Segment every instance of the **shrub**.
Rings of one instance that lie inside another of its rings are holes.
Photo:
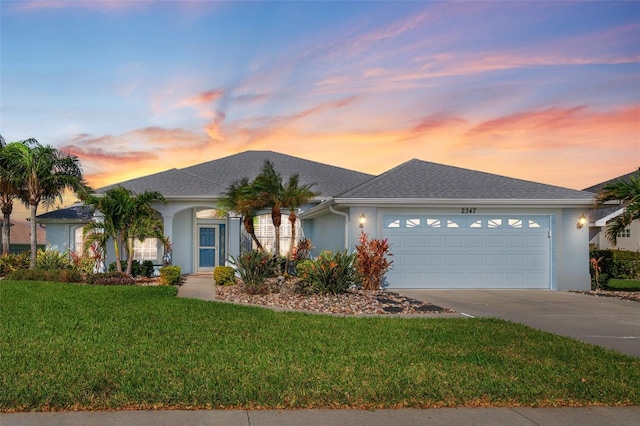
[[[235,284],[235,268],[228,266],[219,266],[214,269],[213,275],[216,285],[220,285],[222,286],[227,285],[231,285]]]
[[[101,273],[90,275],[86,281],[91,284],[102,285],[132,285],[136,283],[132,276],[125,274],[127,273],[113,272],[109,272],[105,273]]]
[[[93,274],[96,262],[94,259],[89,256],[85,255],[79,255],[73,251],[70,256],[71,258],[72,268],[86,274]]]
[[[6,256],[0,256],[0,277],[4,276],[12,272],[23,269],[28,269],[30,265],[30,253],[27,251],[22,253],[14,254],[9,254]]]
[[[181,268],[178,266],[165,266],[160,269],[160,281],[162,285],[179,285],[181,281]]]
[[[133,260],[132,263],[131,276],[136,277],[141,276],[148,277],[152,277],[154,273],[154,266],[152,261],[148,260],[141,262],[137,260]],[[116,262],[112,262],[108,267],[108,272],[117,272],[117,266]],[[121,263],[121,267],[124,272],[127,268],[127,261],[123,260]]]
[[[45,269],[20,269],[15,271],[8,274],[6,278],[10,280],[23,281],[23,280],[38,281],[45,281]]]
[[[294,247],[292,255],[292,260],[297,262],[303,260],[308,259],[312,246],[311,240],[307,239],[308,238],[304,238],[299,240],[298,244]]]
[[[232,262],[236,267],[240,277],[247,288],[248,293],[255,290],[264,283],[265,279],[277,276],[280,263],[280,257],[267,252],[263,250],[254,250],[243,253],[237,258],[232,258]]]
[[[296,275],[302,279],[304,279],[308,278],[310,269],[311,269],[314,262],[314,261],[309,259],[305,259],[296,263]]]
[[[357,275],[353,266],[355,254],[349,254],[346,250],[334,253],[327,251],[323,251],[320,255],[311,265],[308,272],[308,276],[304,278],[312,287],[315,292],[325,294],[329,293],[336,294],[343,293],[356,284]]]
[[[83,282],[83,276],[79,271],[72,269],[46,269],[38,268],[33,270],[25,269],[15,271],[9,274],[7,278],[13,280],[27,280],[63,282],[71,282],[78,283]]]
[[[393,256],[389,253],[390,247],[387,239],[381,240],[373,239],[368,241],[368,234],[361,232],[359,243],[356,247],[356,257],[354,265],[357,272],[362,283],[363,290],[377,290],[381,288],[383,277],[390,268],[393,262],[388,260],[388,256]]]
[[[54,269],[66,269],[72,267],[72,263],[69,257],[69,251],[59,252],[58,250],[52,249],[47,248],[46,250],[40,249],[37,251],[36,258],[36,267],[40,269],[45,269],[49,270]]]
[[[624,250],[592,250],[590,254],[590,268],[592,288],[606,288],[608,283],[612,279],[636,279],[640,278],[640,252]]]

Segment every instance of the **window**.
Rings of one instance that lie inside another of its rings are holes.
[[[616,236],[619,238],[630,238],[631,236],[631,229],[629,228],[625,228]]]
[[[441,225],[440,219],[428,218],[427,217],[426,222],[427,226],[433,228],[439,228]]]
[[[159,262],[159,253],[158,246],[159,242],[157,238],[146,238],[143,242],[136,238],[134,241],[134,260],[144,261],[145,260],[150,260],[155,262]]]
[[[83,227],[79,227],[75,229],[74,234],[74,251],[77,255],[81,256],[83,253]]]
[[[488,228],[501,228],[502,226],[502,219],[496,218],[494,219],[488,219]]]
[[[521,219],[508,219],[508,224],[510,228],[522,228],[523,224]]]
[[[417,218],[411,218],[406,220],[406,227],[409,228],[420,227],[421,221],[421,219]]]

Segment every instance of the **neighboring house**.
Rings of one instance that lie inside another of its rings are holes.
[[[49,246],[61,252],[68,251],[69,253],[74,252],[80,254],[83,252],[83,228],[86,224],[90,223],[93,217],[93,212],[91,208],[78,204],[69,207],[45,213],[37,216],[37,222],[46,227],[46,241]]]
[[[219,217],[215,211],[217,201],[234,181],[245,176],[252,179],[260,172],[265,160],[270,160],[285,181],[294,173],[299,173],[301,184],[316,183],[313,189],[321,195],[299,210],[302,233],[296,234],[310,239],[314,245],[313,256],[324,250],[354,249],[362,230],[372,238],[389,238],[394,268],[387,274],[386,285],[390,288],[532,288],[565,290],[590,288],[588,264],[588,231],[575,226],[580,216],[588,213],[594,194],[412,159],[378,176],[374,176],[269,151],[249,151],[182,169],[175,169],[119,183],[134,192],[157,191],[165,196],[167,203],[153,205],[163,220],[165,233],[173,243],[173,264],[179,265],[184,273],[209,273],[215,266],[227,263],[231,256],[237,256],[248,240],[244,234],[240,217],[233,215]],[[54,231],[52,222],[47,222],[47,239],[53,244],[53,236],[63,244],[72,238],[73,227],[66,234],[62,227],[73,224],[59,220]],[[254,223],[268,229],[269,212],[265,211]],[[214,263],[202,262],[212,251],[216,253]]]
[[[618,205],[607,205],[601,208],[591,210],[589,217],[589,243],[592,248],[601,249],[610,249],[615,248],[636,251],[640,251],[640,221],[634,219],[633,223],[617,236],[617,244],[616,246],[606,237],[605,232],[606,226],[623,212],[623,208]],[[606,185],[621,180],[626,180],[638,172],[634,171],[592,186],[583,190],[589,192],[596,194]]]
[[[30,223],[25,221],[12,221],[10,228],[10,248],[9,246],[10,253],[19,253],[27,251],[30,251],[30,238],[31,232],[30,227]],[[45,248],[45,230],[41,227],[37,227],[37,234],[38,248]],[[1,253],[2,241],[2,232],[0,232],[0,251]],[[0,231],[3,225],[3,220],[0,219]]]

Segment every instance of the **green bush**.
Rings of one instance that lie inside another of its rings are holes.
[[[148,260],[141,262],[137,260],[133,260],[131,272],[131,276],[136,277],[142,276],[147,277],[152,277],[154,273],[154,266],[152,261]],[[112,262],[108,267],[108,272],[117,272],[117,266],[116,262]],[[121,267],[124,272],[127,268],[127,261],[122,260],[121,263]]]
[[[91,284],[100,285],[132,285],[136,283],[133,277],[123,272],[109,272],[105,273],[92,274],[88,277],[87,282]]]
[[[311,269],[314,262],[313,260],[307,259],[303,259],[305,260],[298,261],[296,264],[296,275],[300,278],[304,280],[304,279],[308,278],[310,269]]]
[[[0,277],[5,276],[10,273],[19,270],[24,269],[28,269],[30,265],[30,252],[26,251],[21,253],[15,254],[9,254],[6,256],[0,256]]]
[[[227,285],[231,285],[235,284],[235,268],[228,266],[219,266],[214,269],[213,275],[216,285],[220,285],[222,286]]]
[[[606,288],[611,279],[640,279],[640,251],[617,250],[592,250],[590,254],[590,268],[592,288]]]
[[[244,284],[248,287],[248,291],[251,292],[263,284],[265,279],[277,276],[280,264],[280,257],[272,254],[263,250],[253,250],[242,254],[237,258],[232,258],[232,262],[236,266],[238,273]]]
[[[181,268],[178,266],[165,266],[160,269],[160,281],[162,285],[179,285],[181,280]]]
[[[27,269],[23,269],[12,272],[7,277],[7,279],[16,280],[43,281],[66,282],[70,282],[79,283],[84,281],[81,273],[74,269],[45,269],[39,268],[34,270]]]
[[[60,252],[54,249],[38,249],[36,257],[36,267],[40,269],[45,269],[49,270],[56,269],[67,269],[72,267],[73,265],[69,257],[69,251]]]
[[[327,251],[323,251],[317,259],[312,264],[308,272],[308,277],[304,278],[313,288],[316,292],[324,294],[330,293],[335,294],[343,293],[356,284],[357,280],[357,274],[353,266],[355,257],[354,253],[350,254],[346,250],[334,253]]]

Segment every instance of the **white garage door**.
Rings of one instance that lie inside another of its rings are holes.
[[[389,288],[550,288],[550,257],[551,237],[549,216],[498,216],[459,215],[443,216],[419,215],[398,215],[383,217],[384,225],[383,236],[388,239],[391,245],[393,268],[387,275]]]

